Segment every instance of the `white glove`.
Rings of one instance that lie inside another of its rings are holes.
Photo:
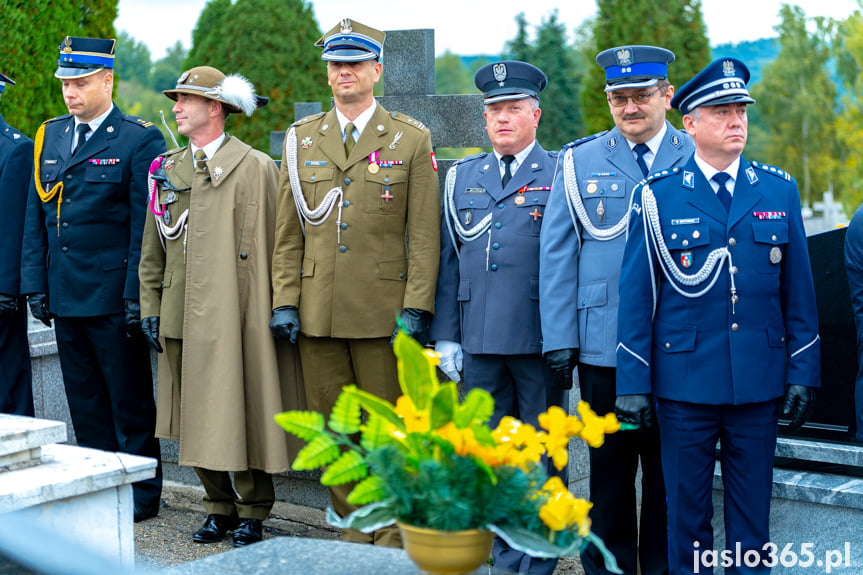
[[[459,373],[462,369],[463,359],[462,347],[456,342],[443,340],[435,342],[435,351],[441,356],[439,368],[455,383],[459,383],[461,379]]]

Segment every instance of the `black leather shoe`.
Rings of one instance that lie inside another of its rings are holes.
[[[154,517],[158,515],[159,507],[158,503],[149,506],[142,504],[134,503],[134,522],[137,523],[150,518]]]
[[[233,534],[233,545],[236,547],[241,547],[262,541],[262,520],[247,518],[241,518],[239,524]]]
[[[237,524],[237,519],[232,517],[218,514],[209,514],[206,519],[203,526],[192,536],[193,541],[200,543],[214,543],[223,539],[227,532],[234,529]]]

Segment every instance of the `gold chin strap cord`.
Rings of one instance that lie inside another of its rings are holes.
[[[45,122],[39,128],[36,134],[34,145],[34,168],[35,172],[34,177],[36,189],[40,198],[43,203],[47,203],[53,200],[57,196],[57,234],[59,237],[60,223],[60,212],[62,201],[63,182],[61,181],[56,184],[47,192],[43,189],[40,176],[41,156],[44,138]]]

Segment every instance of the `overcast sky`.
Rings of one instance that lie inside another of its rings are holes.
[[[321,31],[328,30],[345,16],[381,30],[435,29],[435,50],[438,55],[447,50],[459,55],[496,54],[501,52],[506,41],[512,39],[516,33],[515,15],[524,11],[531,31],[557,9],[559,21],[565,22],[570,38],[581,21],[597,13],[595,0],[533,0],[529,1],[499,0],[493,3],[473,0],[440,0],[419,2],[415,0],[381,0],[363,3],[356,0],[318,0],[311,3]],[[207,0],[120,0],[116,29],[125,31],[149,47],[154,61],[164,56],[167,48],[179,40],[188,49],[191,44],[191,32]],[[752,40],[777,36],[773,27],[779,23],[780,0],[703,0],[702,8],[711,45]],[[843,20],[857,8],[857,0],[789,0],[785,3],[800,5],[808,16],[826,16]]]

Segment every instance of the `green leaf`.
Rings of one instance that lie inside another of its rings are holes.
[[[356,485],[347,498],[347,502],[352,505],[360,506],[382,500],[386,497],[385,481],[380,477],[376,475],[371,475]]]
[[[471,427],[475,438],[479,444],[488,447],[495,447],[495,441],[492,434],[492,430],[484,423],[475,422]]]
[[[322,485],[330,486],[342,484],[363,479],[368,475],[368,469],[362,456],[358,453],[354,451],[346,451],[331,465],[326,470],[323,474],[320,481]]]
[[[328,434],[322,433],[315,438],[299,452],[292,466],[293,470],[306,470],[315,469],[327,465],[339,457],[340,450],[336,442]]]
[[[382,417],[402,431],[405,430],[404,422],[396,412],[394,407],[391,403],[363,390],[359,389],[354,386],[346,386],[342,391],[355,397],[359,400],[361,407],[371,414],[373,413]]]
[[[454,418],[454,422],[458,428],[464,428],[469,426],[475,421],[482,423],[486,423],[492,416],[494,409],[494,399],[488,391],[478,388],[474,388],[467,394],[463,403],[456,412]]]
[[[369,533],[393,524],[396,522],[392,500],[383,500],[362,507],[356,510],[346,517],[339,517],[332,508],[327,507],[326,516],[327,522],[331,525],[343,529],[355,529],[365,533]]]
[[[575,544],[565,547],[560,547],[539,534],[521,527],[507,526],[502,527],[491,524],[486,527],[503,539],[511,548],[534,557],[543,558],[552,558],[561,556],[571,552],[578,548],[580,541],[577,537]]]
[[[434,365],[429,357],[425,355],[423,346],[400,330],[395,339],[393,347],[397,360],[399,382],[403,394],[409,397],[418,410],[423,410],[429,408],[431,402],[439,387],[439,383]]]
[[[359,400],[356,396],[346,391],[349,388],[357,389],[355,385],[350,385],[338,396],[329,419],[329,426],[334,432],[350,435],[358,432],[361,424],[361,408]]]
[[[293,434],[306,441],[310,441],[324,431],[325,427],[325,423],[323,415],[317,412],[307,411],[290,411],[279,413],[274,416],[275,421],[288,432]]]
[[[436,430],[452,421],[454,412],[458,403],[458,392],[455,382],[448,382],[444,384],[441,384],[433,399],[430,417],[430,423],[431,429]]]
[[[370,413],[368,419],[367,423],[361,426],[360,444],[366,451],[372,451],[379,448],[384,445],[390,444],[396,441],[389,432],[390,422],[375,413]]]
[[[603,540],[592,532],[590,532],[585,539],[585,544],[590,543],[594,544],[600,552],[604,560],[606,570],[612,573],[618,574],[622,574],[623,572],[619,567],[614,556],[606,546]]]

